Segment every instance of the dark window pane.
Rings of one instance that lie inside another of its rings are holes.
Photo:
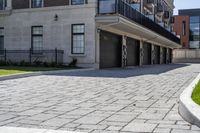
[[[200,27],[199,28],[200,24],[198,23],[191,23],[190,26],[190,35],[199,35]]]
[[[100,0],[99,3],[99,13],[114,13],[115,11],[115,5],[116,1],[114,0]]]
[[[0,0],[0,10],[4,10],[6,6],[6,0]]]
[[[42,0],[32,0],[32,8],[38,8],[42,7]]]
[[[199,18],[200,20],[199,16],[191,16],[190,19],[190,23],[199,23]]]

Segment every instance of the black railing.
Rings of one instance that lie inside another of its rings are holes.
[[[25,50],[8,50],[4,49],[6,50],[0,50],[0,60],[1,62],[16,63],[25,63],[34,64],[45,63],[49,63],[62,64],[63,62],[63,56],[64,52],[65,51],[56,49],[50,50],[31,50],[33,49]]]
[[[162,36],[167,38],[179,44],[180,44],[180,39],[173,34],[169,31],[167,30],[163,27],[153,21],[138,11],[136,10],[129,4],[123,0],[98,0],[98,13],[101,14],[119,14],[141,25],[161,35]]]

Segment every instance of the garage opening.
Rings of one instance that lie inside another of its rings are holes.
[[[168,57],[169,55],[168,60],[169,58],[169,63],[172,63],[172,49],[169,48],[169,53]]]
[[[163,48],[163,59],[162,63],[165,64],[167,63],[167,52],[166,48],[163,47],[162,50]]]
[[[152,45],[149,43],[144,43],[143,46],[143,52],[144,50],[143,59],[143,65],[150,65],[151,63],[151,49]]]
[[[100,68],[108,68],[117,67],[121,67],[122,61],[122,37],[120,36],[109,32],[101,31],[100,34]]]
[[[126,42],[127,48],[127,66],[137,66],[139,65],[140,51],[140,46],[139,41],[131,38],[127,38]]]
[[[160,64],[160,46],[155,45],[154,48],[155,55],[154,60],[154,64]]]

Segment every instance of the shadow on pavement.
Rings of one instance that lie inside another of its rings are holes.
[[[114,68],[110,69],[92,70],[88,71],[74,72],[69,72],[61,74],[59,74],[56,76],[69,76],[84,77],[95,77],[112,78],[126,78],[135,76],[148,75],[158,75],[175,69],[188,66],[191,64],[168,64],[166,65],[149,65],[140,67],[128,68]],[[55,76],[55,74],[51,74]]]

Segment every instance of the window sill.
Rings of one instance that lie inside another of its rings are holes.
[[[85,57],[87,55],[85,54],[69,54],[70,57]]]

